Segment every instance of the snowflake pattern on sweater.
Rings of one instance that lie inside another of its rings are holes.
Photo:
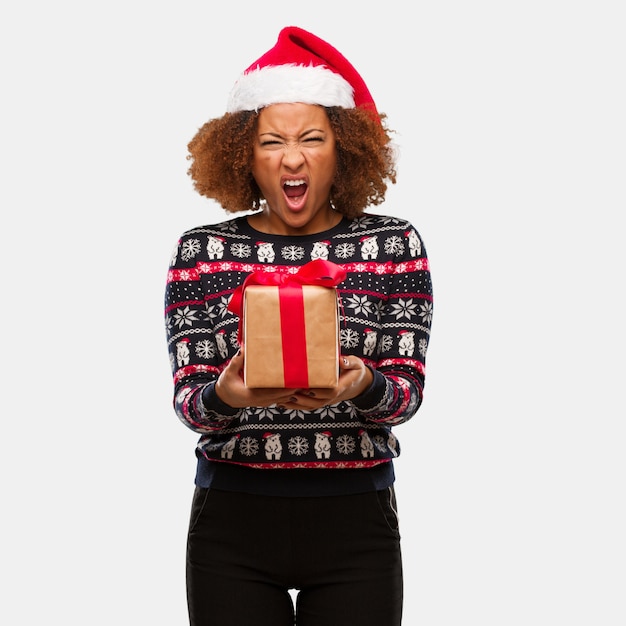
[[[333,230],[295,237],[269,235],[252,229],[244,215],[218,224],[190,229],[179,238],[168,272],[165,299],[165,324],[174,384],[174,410],[184,424],[201,435],[196,452],[208,459],[262,468],[367,467],[398,457],[401,448],[391,428],[408,420],[415,414],[422,402],[427,351],[433,308],[431,278],[425,249],[418,231],[406,220],[380,215],[366,214],[351,220],[344,218]],[[346,269],[347,277],[337,288],[341,304],[340,321],[340,342],[342,354],[359,356],[374,372],[374,384],[360,397],[312,411],[285,409],[274,406],[235,409],[221,402],[213,389],[216,379],[238,349],[238,317],[227,309],[232,293],[252,271],[288,272],[317,258],[334,262]]]

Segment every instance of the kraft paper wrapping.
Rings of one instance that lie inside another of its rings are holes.
[[[295,319],[281,320],[278,286],[252,285],[246,288],[244,298],[243,329],[245,352],[244,381],[247,386],[253,388],[285,388],[285,367],[289,367],[289,362],[284,363],[284,341],[290,341],[290,349],[297,350],[300,356],[306,350],[306,367],[299,367],[296,372],[290,370],[290,377],[296,376],[298,388],[332,387],[337,384],[339,372],[338,362],[339,354],[339,320],[337,294],[336,289],[313,285],[302,285],[304,308],[304,329],[305,345],[300,346],[291,335],[302,336],[302,328],[294,329],[293,325],[298,323]]]

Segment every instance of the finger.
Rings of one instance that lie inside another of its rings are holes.
[[[348,356],[342,356],[340,359],[340,368],[343,370],[355,369],[354,368],[356,364],[355,360]]]

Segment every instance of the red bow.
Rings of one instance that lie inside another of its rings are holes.
[[[316,285],[328,287],[333,287],[345,280],[347,273],[343,268],[336,264],[320,259],[316,259],[300,267],[296,273],[290,274],[280,274],[276,272],[254,272],[248,275],[242,284],[235,289],[227,308],[241,318],[243,310],[243,294],[246,288],[251,285],[275,285],[280,286],[295,285]]]

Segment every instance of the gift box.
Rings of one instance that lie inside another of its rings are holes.
[[[309,285],[299,287],[249,286],[244,294],[243,339],[245,349],[244,382],[249,387],[276,387],[299,388],[334,387],[338,380],[339,338],[339,323],[336,289]]]
[[[245,350],[244,381],[247,386],[253,388],[299,388],[332,387],[337,384],[339,373],[339,309],[336,285],[345,278],[345,271],[338,266],[326,261],[318,260],[305,264],[296,274],[257,273],[250,275],[232,297],[228,308],[240,314],[239,334]]]

